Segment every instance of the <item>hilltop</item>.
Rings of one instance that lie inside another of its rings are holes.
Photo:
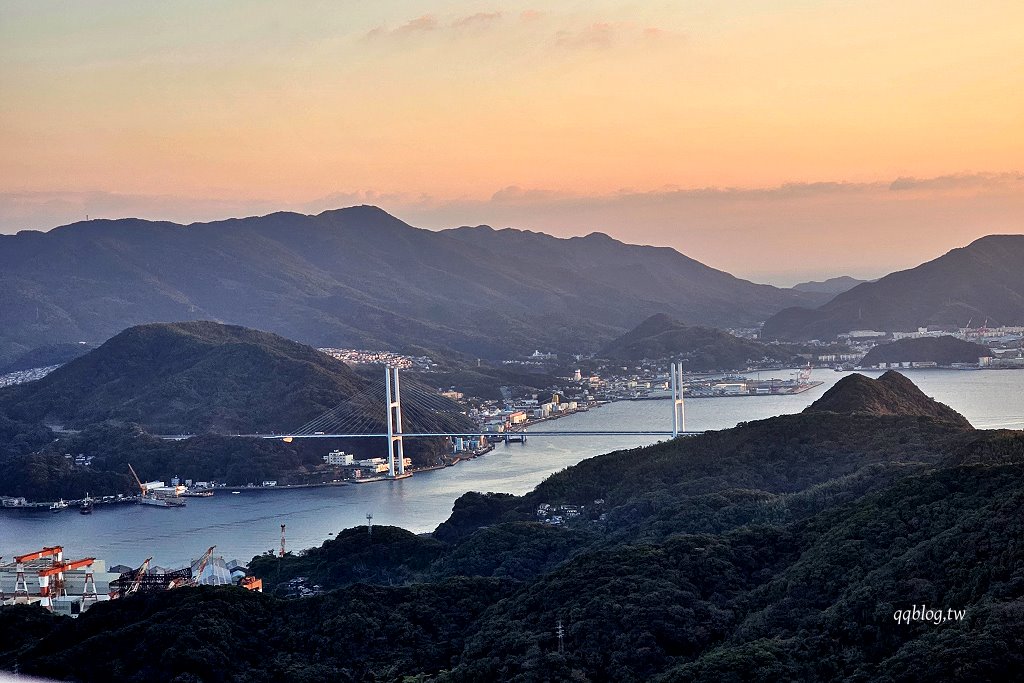
[[[1024,260],[1024,235],[989,235],[914,268],[890,274],[876,281],[858,285],[817,308],[795,307],[777,313],[764,322],[763,337],[788,340],[831,339],[843,332],[862,329],[889,331],[910,331],[931,325],[961,327],[973,320],[977,325],[987,320],[990,326],[1024,324],[1024,270],[1019,266]]]
[[[134,219],[84,221],[42,232],[28,231],[0,237],[0,365],[37,346],[66,342],[99,342],[132,325],[173,320],[215,320],[273,332],[311,345],[400,350],[412,345],[460,351],[476,357],[502,358],[540,348],[563,352],[590,352],[629,329],[639,317],[664,311],[688,323],[722,326],[754,325],[787,306],[818,304],[824,297],[745,281],[695,261],[672,249],[626,244],[599,233],[567,239],[526,231],[479,226],[440,231],[417,229],[373,206],[358,206],[310,215],[287,213],[187,225]]]
[[[990,349],[983,345],[958,339],[951,336],[907,338],[887,344],[881,344],[871,349],[859,363],[864,367],[871,367],[880,363],[907,362],[934,362],[940,365],[950,365],[954,363],[977,363],[980,357],[992,355]]]
[[[39,421],[76,428],[107,421],[138,424],[154,434],[178,434],[210,431],[224,433],[267,433],[294,429],[360,391],[367,382],[344,364],[310,347],[270,333],[207,321],[149,324],[127,329],[81,357],[72,360],[40,380],[0,391],[0,406],[12,419]]]
[[[789,361],[793,355],[785,349],[739,338],[723,331],[706,327],[687,325],[665,314],[657,314],[650,317],[628,332],[609,343],[598,353],[603,358],[635,361],[645,359],[682,358],[688,371],[708,371],[746,368],[751,361],[773,360]]]
[[[858,285],[868,281],[847,276],[839,276],[820,281],[810,281],[799,283],[793,286],[792,289],[803,292],[809,292],[825,294],[833,296],[849,290]]]
[[[927,396],[907,377],[890,369],[876,380],[857,373],[844,377],[802,412],[810,414],[827,412],[834,413],[865,413],[880,416],[890,415],[927,417],[951,423],[966,429],[973,428],[965,418],[951,408]]]
[[[348,529],[320,547],[279,560],[269,555],[253,558],[252,567],[265,579],[266,595],[225,588],[185,589],[99,604],[74,622],[28,608],[0,608],[0,667],[63,679],[102,681],[121,671],[125,680],[198,680],[213,662],[226,680],[429,680],[447,683],[481,680],[793,680],[826,681],[901,680],[1017,680],[1024,671],[1024,638],[1019,627],[1024,592],[1015,539],[1024,534],[1024,440],[1019,433],[975,431],[938,409],[932,416],[911,383],[894,374],[879,380],[847,378],[826,395],[833,408],[751,422],[731,429],[598,456],[553,475],[526,496],[470,493],[457,500],[452,516],[429,538],[386,527]],[[312,577],[330,591],[299,600],[275,597],[277,583],[298,575]],[[959,612],[941,622],[910,620],[914,604]],[[559,525],[550,522],[566,505],[578,512]],[[197,617],[217,638],[196,638]]]

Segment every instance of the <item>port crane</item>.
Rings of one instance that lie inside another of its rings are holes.
[[[148,493],[148,489],[143,484],[137,474],[129,462],[128,467],[142,495],[144,496]]]
[[[95,558],[84,558],[77,560],[55,562],[51,567],[40,569],[38,573],[41,600],[40,605],[45,608],[52,609],[52,597],[58,597],[66,595],[64,572],[89,567],[95,562]],[[92,582],[92,589],[95,593],[95,585],[90,571],[87,577],[87,584]]]
[[[61,562],[63,557],[63,550],[62,546],[54,546],[50,547],[45,547],[37,551],[13,557],[16,563],[16,570],[15,597],[28,598],[28,587],[25,572],[24,564],[36,560],[48,557],[54,558],[54,562]]]
[[[124,594],[125,596],[130,595],[138,591],[144,577],[148,571],[149,565],[153,558],[149,556],[136,571],[133,583],[127,589]]]
[[[197,570],[188,578],[181,577],[173,579],[168,586],[168,589],[172,589],[187,586],[194,587],[198,585],[202,574],[206,567],[216,547],[211,545],[206,551],[197,564]]]
[[[21,564],[46,557],[56,557],[55,562],[61,562],[63,550],[62,546],[53,546],[51,547],[45,547],[37,551],[14,557],[15,562],[20,565]]]

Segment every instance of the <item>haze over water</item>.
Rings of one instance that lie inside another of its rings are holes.
[[[47,545],[62,544],[71,557],[91,556],[136,567],[149,555],[161,566],[174,566],[198,557],[210,545],[217,544],[217,554],[247,562],[252,556],[278,548],[280,523],[287,524],[288,548],[293,551],[320,545],[329,535],[349,527],[366,524],[366,513],[373,514],[373,523],[400,526],[418,533],[431,531],[449,516],[455,499],[467,491],[491,491],[524,494],[547,476],[589,457],[619,449],[646,445],[658,439],[650,437],[542,437],[543,430],[664,430],[670,426],[671,402],[657,400],[616,403],[534,427],[527,444],[499,445],[491,454],[438,471],[421,473],[407,480],[315,489],[244,491],[238,496],[222,490],[210,499],[189,499],[185,509],[162,509],[139,506],[98,507],[92,515],[84,516],[71,509],[61,513],[4,511],[0,515],[0,556],[6,557]],[[977,429],[1024,429],[1024,371],[909,371],[905,372],[925,393],[963,413]],[[744,397],[688,400],[686,407],[688,430],[712,430],[732,427],[738,423],[801,411],[845,374],[819,369],[812,378],[824,384],[797,396]],[[789,377],[789,372],[765,373],[761,377]]]

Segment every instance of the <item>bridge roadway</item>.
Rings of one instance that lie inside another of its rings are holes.
[[[554,430],[546,431],[508,432],[509,436],[524,434],[531,438],[553,436],[655,436],[672,437],[672,431],[659,431],[649,430],[627,431],[604,430],[596,431],[575,431]],[[388,433],[352,434],[313,433],[315,434],[242,434],[228,435],[242,438],[283,439],[323,439],[346,438],[388,438]],[[483,436],[502,439],[506,433],[467,432],[461,433],[435,433],[403,432],[401,437],[460,437],[471,438]],[[196,435],[189,434],[185,435],[162,435],[158,437],[167,440],[184,440]],[[679,432],[678,436],[694,436],[704,434],[703,430]]]

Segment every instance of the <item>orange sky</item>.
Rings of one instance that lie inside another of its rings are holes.
[[[68,3],[0,0],[0,229],[45,228],[91,215],[136,215],[184,220],[371,200],[426,228],[483,222],[573,234],[601,229],[625,240],[668,244],[738,274],[780,280],[817,271],[806,264],[857,232],[865,245],[905,229],[902,240],[915,246],[902,261],[867,253],[830,265],[869,274],[993,231],[1020,231],[1024,133],[1024,2],[786,2],[471,2],[254,2]],[[844,190],[780,199],[779,187],[823,182],[844,184]],[[913,191],[885,190],[896,178],[958,179],[918,184]],[[837,239],[807,239],[816,230],[843,230]],[[738,238],[755,248],[744,254],[729,248]]]

